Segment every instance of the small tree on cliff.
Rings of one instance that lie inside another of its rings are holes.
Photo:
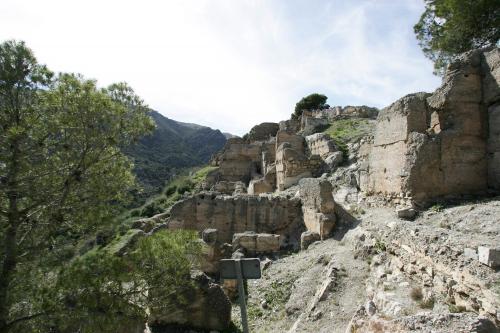
[[[292,119],[298,119],[302,115],[303,111],[308,110],[312,110],[323,109],[326,105],[327,98],[325,95],[314,93],[302,98],[296,105],[294,112],[292,115]]]
[[[105,89],[98,89],[95,82],[74,74],[62,74],[56,77],[44,66],[39,64],[30,49],[23,42],[9,41],[0,44],[0,332],[16,331],[15,327],[27,321],[50,314],[50,307],[39,283],[49,284],[56,267],[72,256],[75,244],[81,236],[95,231],[96,226],[110,220],[117,212],[117,202],[121,201],[134,180],[129,160],[122,154],[120,148],[133,142],[153,128],[153,123],[144,104],[126,84],[115,84]]]
[[[498,0],[425,0],[425,10],[419,21],[414,27],[415,34],[425,55],[434,62],[435,74],[442,75],[448,63],[457,55],[475,48],[485,47],[497,44],[500,38],[500,4]]]

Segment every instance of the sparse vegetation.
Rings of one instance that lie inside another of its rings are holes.
[[[420,287],[413,287],[410,291],[410,297],[413,301],[418,302],[422,300],[423,299],[423,295],[422,288]]]
[[[445,207],[442,204],[438,203],[439,204],[435,204],[429,208],[432,211],[437,212],[441,212],[443,211]]]
[[[357,141],[372,131],[373,125],[369,120],[365,119],[354,118],[352,119],[342,119],[334,121],[330,126],[322,132],[330,136],[337,146],[339,150],[343,152],[344,158],[347,159],[349,153],[347,144],[353,142]]]
[[[431,309],[434,307],[435,301],[434,297],[430,296],[430,297],[423,298],[419,303],[419,306],[423,309]]]
[[[449,312],[452,313],[461,313],[466,311],[466,308],[462,306],[458,306],[454,304],[449,304],[448,307]]]
[[[385,252],[387,248],[385,242],[379,239],[377,239],[374,246],[375,251],[380,254],[380,253]]]

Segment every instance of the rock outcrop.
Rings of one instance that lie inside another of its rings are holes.
[[[406,96],[381,111],[378,117],[375,135],[366,167],[360,174],[361,187],[365,192],[407,197],[418,203],[424,203],[433,199],[452,195],[482,193],[489,188],[497,188],[500,169],[498,145],[498,114],[500,70],[499,49],[483,50],[466,53],[450,66],[444,78],[442,86],[432,94],[419,93]]]

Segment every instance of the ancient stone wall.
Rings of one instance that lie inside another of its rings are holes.
[[[329,237],[335,225],[336,218],[335,213],[335,204],[332,193],[332,184],[327,180],[315,178],[306,178],[299,181],[299,193],[302,203],[302,209],[304,217],[304,223],[308,231],[316,233],[323,239]]]
[[[305,138],[309,153],[312,155],[318,155],[324,159],[330,154],[339,150],[331,138],[327,134],[323,133],[316,133]]]
[[[167,222],[170,229],[188,229],[202,231],[210,228],[217,229],[218,240],[223,243],[231,243],[234,234],[249,231],[260,233],[280,234],[280,243],[282,247],[290,246],[295,248],[299,247],[300,235],[304,228],[302,218],[301,204],[300,199],[289,199],[285,197],[259,196],[242,195],[238,196],[226,196],[208,192],[203,192],[178,202],[172,206]]]
[[[247,183],[250,181],[252,173],[258,172],[262,164],[262,154],[263,142],[247,142],[240,138],[232,138],[227,140],[226,144],[222,152],[218,157],[216,163],[219,167],[219,180],[224,181],[232,181],[230,182],[241,181]]]
[[[285,142],[278,147],[276,154],[276,178],[278,190],[283,190],[298,183],[300,179],[314,176],[318,176],[318,171],[320,171],[323,162],[318,155],[313,155],[309,157],[306,157],[303,152],[293,148],[292,144]]]
[[[499,63],[491,58],[498,58],[498,48],[487,52],[475,51],[465,54],[450,66],[444,78],[442,86],[432,94],[419,93],[406,96],[379,112],[374,139],[361,183],[363,191],[409,197],[416,202],[424,202],[439,197],[469,193],[481,193],[491,187],[498,186],[498,175],[500,168],[498,162],[498,124],[495,103],[499,103],[498,94],[498,69],[490,70]]]

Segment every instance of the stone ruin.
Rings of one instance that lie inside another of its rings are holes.
[[[381,111],[378,117],[373,142],[367,144],[365,161],[359,175],[361,189],[369,194],[377,193],[389,196],[407,198],[416,203],[425,203],[436,198],[466,194],[485,194],[489,189],[500,190],[500,53],[498,47],[484,51],[479,49],[463,55],[451,64],[443,80],[443,85],[432,94],[420,93],[407,95]]]

